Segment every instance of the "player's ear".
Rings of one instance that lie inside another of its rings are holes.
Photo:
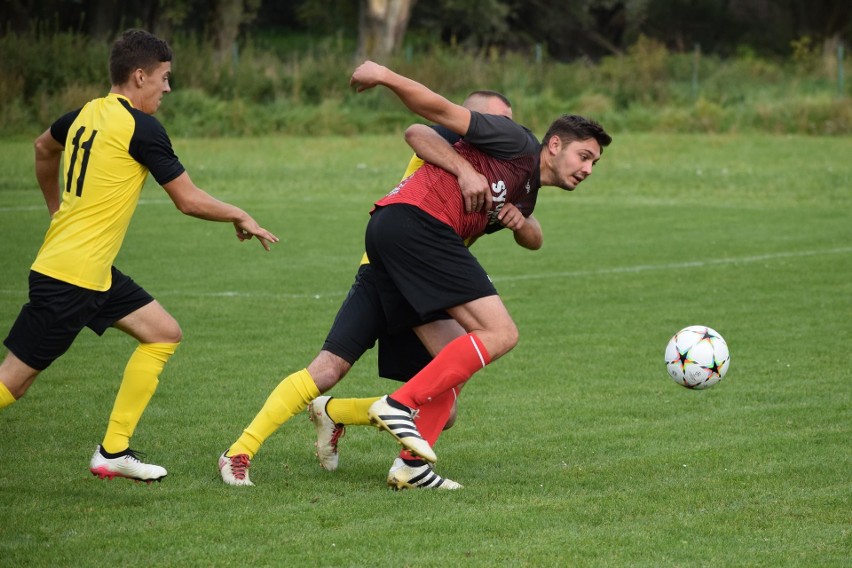
[[[144,84],[146,77],[144,70],[140,68],[134,70],[131,76],[133,80],[136,87],[141,88]]]
[[[554,134],[548,139],[547,144],[549,150],[552,155],[558,154],[562,146],[562,140],[558,135]]]

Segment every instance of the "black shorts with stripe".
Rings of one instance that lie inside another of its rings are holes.
[[[153,301],[153,297],[129,277],[112,267],[112,285],[107,291],[95,291],[77,286],[31,271],[29,277],[29,302],[23,306],[4,343],[6,347],[28,366],[40,371],[45,369],[68,350],[80,331],[87,326],[100,336],[117,321]]]
[[[369,263],[360,266],[354,282],[340,308],[324,343],[321,349],[328,351],[345,360],[352,365],[368,350],[378,342],[378,371],[380,376],[395,380],[406,381],[412,377],[431,361],[431,356],[413,331],[407,329],[395,334],[387,334],[387,325],[375,280],[375,272]],[[437,317],[446,318],[446,314],[438,314]]]
[[[421,323],[436,319],[436,314],[443,313],[446,309],[497,293],[487,274],[456,232],[449,226],[414,206],[405,204],[394,204],[375,209],[368,224],[365,237],[366,250],[375,271],[376,281],[389,332],[395,333]]]

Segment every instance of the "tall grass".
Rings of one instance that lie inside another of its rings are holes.
[[[393,67],[453,99],[462,100],[469,91],[484,88],[500,90],[516,102],[525,124],[542,133],[555,116],[568,112],[587,113],[624,131],[696,133],[759,132],[845,136],[852,133],[852,81],[847,81],[842,97],[838,94],[836,62],[828,62],[815,52],[799,49],[786,61],[762,60],[748,54],[726,60],[712,55],[670,52],[654,41],[642,39],[622,57],[607,57],[598,62],[536,60],[531,53],[476,53],[436,45],[426,50],[406,52],[390,63]],[[172,39],[175,51],[173,91],[160,113],[176,136],[246,136],[277,133],[304,134],[347,134],[359,131],[390,132],[411,121],[407,112],[387,93],[354,94],[347,84],[354,65],[349,44],[334,38],[294,48],[291,43],[249,38],[229,60],[218,62],[210,47],[192,35]],[[5,103],[0,109],[0,136],[31,135],[44,129],[56,116],[109,89],[106,67],[109,46],[70,34],[7,34],[0,37],[0,93]],[[845,76],[852,76],[852,66],[846,59]]]

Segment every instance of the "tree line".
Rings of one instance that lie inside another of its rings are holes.
[[[654,39],[674,51],[700,50],[721,56],[749,53],[771,57],[787,57],[804,42],[827,53],[836,50],[839,44],[849,45],[852,34],[852,11],[847,0],[565,0],[558,2],[539,0],[362,0],[143,0],[128,3],[111,0],[1,0],[0,5],[0,33],[77,33],[107,42],[125,27],[141,26],[166,39],[189,32],[205,39],[222,58],[253,35],[299,35],[315,37],[342,37],[353,42],[353,55],[383,60],[405,49],[436,43],[487,53],[524,51],[561,61],[584,59],[594,61],[609,55],[621,55],[641,37]]]

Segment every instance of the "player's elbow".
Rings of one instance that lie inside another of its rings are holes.
[[[516,238],[516,242],[521,246],[529,250],[539,250],[543,245],[543,237],[541,234],[525,235],[521,235],[515,232]]]
[[[425,130],[431,131],[431,128],[425,125],[421,124],[413,124],[406,129],[404,135],[406,143],[412,146],[419,140],[423,137]]]
[[[540,250],[543,244],[543,239],[540,239],[540,238],[527,243],[526,248],[530,250]]]
[[[43,161],[55,158],[58,160],[63,148],[63,146],[56,141],[47,133],[45,133],[38,137],[34,142],[34,152],[36,161]]]
[[[44,143],[41,136],[35,140],[33,145],[35,154],[36,160],[42,159],[47,154]]]
[[[174,202],[175,206],[182,214],[190,216],[195,216],[196,209],[190,201],[186,200],[183,200]]]
[[[190,199],[181,199],[174,202],[175,206],[182,214],[193,217],[199,217],[202,213],[202,209],[200,203],[194,199],[188,198]]]

